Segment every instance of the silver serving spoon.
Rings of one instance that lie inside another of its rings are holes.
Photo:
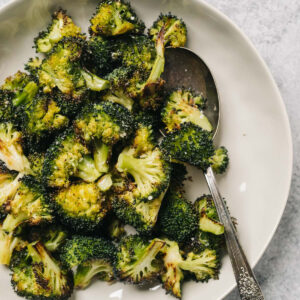
[[[208,98],[206,114],[214,129],[213,135],[215,137],[219,124],[219,101],[217,89],[212,75],[209,69],[203,61],[194,53],[190,50],[185,48],[167,48],[165,53],[166,61],[163,77],[166,81],[166,88],[190,88]],[[264,298],[261,289],[249,264],[242,248],[238,240],[236,231],[233,224],[228,210],[218,189],[213,171],[210,166],[204,175],[211,193],[221,222],[224,226],[226,243],[238,287],[241,300],[263,300]]]

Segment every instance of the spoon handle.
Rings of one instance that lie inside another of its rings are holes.
[[[262,292],[253,272],[249,264],[242,248],[238,240],[237,235],[228,210],[226,205],[223,200],[217,186],[215,177],[213,171],[210,166],[205,173],[205,177],[214,201],[219,217],[220,221],[224,226],[224,232],[229,256],[231,261],[235,276],[241,300],[263,300],[264,298]]]

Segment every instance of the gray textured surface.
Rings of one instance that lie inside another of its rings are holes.
[[[298,99],[300,95],[300,86],[299,82],[300,74],[300,0],[206,0],[231,18],[246,34],[250,38],[265,60],[271,70],[280,89],[289,114],[294,140],[294,175],[288,203],[285,212],[278,229],[270,245],[255,269],[258,279],[261,284],[266,299],[279,300],[295,300],[300,299],[300,271],[299,267],[300,229],[299,213],[300,201],[300,134],[300,103]],[[234,291],[224,300],[233,300],[238,299],[238,293]],[[11,0],[0,0],[1,6]]]

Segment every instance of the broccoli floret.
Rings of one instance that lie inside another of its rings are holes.
[[[38,73],[38,71],[42,63],[43,59],[39,57],[33,57],[35,58],[30,58],[26,64],[25,65],[25,70],[29,72],[31,76],[36,77],[37,77]]]
[[[30,164],[28,160],[24,154],[22,144],[23,137],[21,132],[17,131],[16,127],[10,122],[2,122],[0,125],[0,158],[6,165],[9,169],[24,173],[31,173]]]
[[[97,181],[97,185],[101,192],[105,192],[109,191],[113,184],[112,177],[113,176],[109,173],[104,175]]]
[[[43,53],[48,53],[53,47],[57,43],[64,37],[83,37],[80,27],[76,26],[71,18],[67,15],[65,10],[59,9],[53,13],[52,17],[52,21],[49,25],[46,31],[40,32],[38,36],[34,40],[36,51]]]
[[[165,246],[165,242],[158,239],[154,239],[150,241],[137,235],[132,235],[123,238],[120,243],[117,253],[117,257],[115,266],[117,275],[119,279],[135,284],[141,284],[145,282],[150,282],[154,279],[158,277],[161,271],[161,266],[159,261],[157,257],[162,248]]]
[[[167,194],[164,200],[161,208],[159,212],[158,221],[158,227],[160,232],[164,235],[173,240],[180,242],[186,241],[192,237],[195,233],[197,229],[197,216],[196,212],[193,207],[192,203],[187,200],[181,192],[170,189]]]
[[[225,172],[227,168],[229,163],[228,150],[224,147],[223,146],[215,150],[214,154],[209,160],[211,164],[212,169],[218,174],[221,174]]]
[[[30,103],[37,93],[39,88],[38,87],[37,83],[27,74],[23,72],[18,71],[17,73],[10,77],[6,78],[5,82],[1,87],[2,90],[11,92],[13,95],[11,101],[14,107],[17,107],[21,105],[21,104],[26,105],[24,104]]]
[[[54,209],[60,219],[62,224],[77,232],[84,232],[88,233],[95,232],[101,224],[109,208],[105,194],[101,192],[96,183],[91,183],[79,182],[70,185],[69,187],[60,189],[57,193],[53,193],[51,198]]]
[[[43,181],[51,187],[67,187],[70,183],[70,177],[77,173],[78,165],[80,161],[84,155],[88,154],[88,150],[86,146],[80,142],[79,138],[75,134],[72,129],[66,131],[56,139],[48,149],[45,155],[45,159],[42,172],[43,176]]]
[[[115,183],[114,186],[115,195],[112,202],[113,209],[119,219],[123,221],[125,224],[129,224],[133,226],[137,231],[144,235],[149,235],[153,229],[156,223],[160,207],[161,207],[162,200],[165,194],[166,190],[165,190],[156,198],[150,201],[144,202],[145,201],[136,202],[131,190],[127,182],[123,187],[118,186],[118,183]]]
[[[130,111],[132,111],[134,103],[134,100],[128,96],[120,89],[121,90],[116,90],[112,89],[101,98],[105,101],[109,101],[115,103],[117,103],[123,106]]]
[[[100,2],[96,9],[96,13],[90,20],[91,25],[89,29],[91,35],[115,36],[127,33],[143,33],[145,26],[143,22],[139,20],[129,3],[126,3],[121,0],[105,0]]]
[[[205,102],[203,98],[199,95],[195,95],[189,91],[180,89],[175,91],[174,91],[169,95],[167,99],[163,110],[162,111],[162,120],[165,124],[168,131],[171,131],[175,129],[179,129],[183,123],[189,122],[195,124],[203,129],[208,131],[212,131],[212,125],[204,114],[201,110],[201,108]]]
[[[44,188],[31,176],[28,175],[21,178],[20,181],[21,183],[13,199],[7,203],[6,207],[6,211],[9,213],[5,219],[3,223],[3,230],[10,232],[15,231],[17,227],[24,225],[36,226],[42,223],[48,223],[53,221],[52,211],[49,206],[48,201],[47,201]]]
[[[199,198],[195,201],[194,206],[199,216],[199,228],[200,230],[205,232],[209,232],[215,235],[222,235],[224,232],[224,227],[219,221],[219,219],[216,208],[213,201],[212,197],[209,195],[203,195],[203,196]]]
[[[163,284],[164,289],[169,293],[170,293],[181,300],[181,285],[184,278],[184,274],[180,267],[180,264],[183,260],[177,243],[173,241],[167,239],[163,239],[166,243],[165,247],[162,250],[163,255],[164,269],[161,275],[161,280]]]
[[[93,147],[93,156],[96,168],[101,173],[107,173],[109,170],[109,165],[108,163],[111,156],[112,149],[111,148],[111,147],[106,144],[103,143],[98,140],[94,140]]]
[[[125,224],[115,216],[113,215],[114,216],[110,216],[106,227],[107,229],[107,234],[112,240],[117,241],[118,241],[126,234],[125,229]]]
[[[14,250],[20,250],[24,247],[26,246],[26,242],[22,240],[22,239],[16,236],[15,237],[13,233],[8,233],[2,229],[2,225],[0,225],[0,264],[9,265],[11,260],[12,255]]]
[[[12,104],[13,93],[6,91],[0,90],[0,120],[1,122],[8,121],[14,121],[15,119],[15,113],[14,108]]]
[[[43,87],[43,91],[47,93],[51,92],[56,87],[64,94],[71,96],[74,98],[83,98],[83,96],[86,92],[88,88],[97,91],[108,88],[108,82],[100,78],[86,70],[83,70],[81,66],[81,55],[84,42],[81,38],[64,38],[53,48],[49,54],[43,61],[38,74],[40,83]]]
[[[98,237],[98,238],[93,237],[81,236],[78,235],[66,240],[66,241],[60,252],[60,258],[64,265],[69,269],[73,268],[77,266],[77,270],[74,277],[75,287],[79,289],[86,288],[90,283],[93,277],[97,276],[98,279],[108,281],[113,280],[113,264],[115,260],[116,253],[116,249],[113,243],[103,238]]]
[[[14,289],[17,294],[28,299],[68,300],[71,295],[73,290],[73,279],[72,273],[61,268],[60,263],[53,258],[46,250],[40,242],[30,244],[23,250],[14,253],[11,264],[12,276],[11,281]]]
[[[208,249],[216,250],[218,254],[222,248],[225,244],[225,242],[224,235],[216,235],[209,232],[205,232],[199,229],[196,234],[195,238],[193,239],[192,243],[186,245],[187,252],[194,249],[195,248],[201,251]]]
[[[133,120],[131,115],[127,109],[118,104],[114,103],[106,102],[91,104],[86,106],[81,113],[75,120],[74,125],[77,131],[87,143],[95,139],[98,139],[105,144],[110,145],[114,144],[120,140],[123,140],[129,137],[133,129]]]
[[[69,119],[65,116],[61,114],[61,109],[53,99],[44,94],[39,94],[33,99],[32,103],[25,108],[22,113],[22,117],[21,126],[26,138],[30,140],[30,144],[39,144],[42,140],[49,139],[50,136],[58,132],[66,127],[69,123]]]
[[[212,141],[212,137],[210,133],[191,123],[184,123],[181,127],[181,129],[172,131],[171,133],[164,137],[161,143],[161,148],[165,155],[169,156],[171,159],[189,163],[196,166],[204,171],[208,168],[210,164],[209,159],[214,153],[214,149]]]
[[[180,269],[187,271],[193,275],[197,281],[201,281],[203,282],[207,281],[212,278],[217,279],[219,271],[220,266],[218,257],[216,251],[211,249],[206,249],[199,253],[195,252],[191,252],[187,253],[186,258],[180,264]]]
[[[13,199],[20,185],[20,183],[19,179],[23,177],[23,174],[21,173],[18,174],[16,171],[12,171],[8,169],[2,161],[0,161],[0,219],[4,218],[6,216],[5,207],[8,202]]]
[[[42,239],[41,240],[44,246],[48,251],[53,252],[58,251],[59,249],[62,245],[67,237],[67,231],[58,226],[55,227],[51,227],[47,229],[49,230],[43,231]]]
[[[76,171],[75,176],[80,178],[87,182],[93,182],[98,178],[99,178],[101,174],[97,169],[95,165],[95,163],[93,159],[90,155],[87,155],[83,156],[79,163],[77,169],[77,173]]]
[[[28,155],[28,159],[30,163],[30,167],[32,171],[33,177],[34,175],[37,180],[41,180],[42,176],[42,170],[45,158],[45,153],[41,152],[35,152],[37,151],[33,152]]]

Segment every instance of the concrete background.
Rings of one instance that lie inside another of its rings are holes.
[[[216,7],[232,19],[246,34],[252,41],[270,68],[280,89],[288,111],[294,140],[294,164],[293,179],[288,203],[277,231],[267,250],[256,267],[255,270],[266,299],[279,300],[300,300],[300,217],[299,209],[300,205],[300,104],[298,100],[300,96],[300,86],[299,82],[300,76],[300,0],[205,0],[210,4]],[[239,299],[236,289],[223,300],[232,300]],[[11,0],[0,0],[1,6]]]

